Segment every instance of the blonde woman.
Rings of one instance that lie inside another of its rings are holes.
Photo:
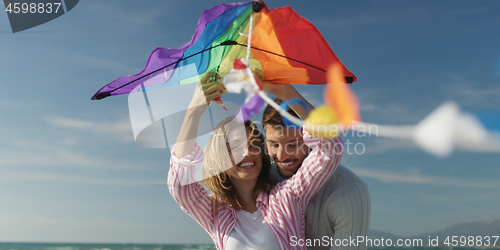
[[[304,129],[304,141],[312,151],[304,161],[302,166],[293,177],[272,187],[269,177],[270,173],[270,162],[265,150],[265,142],[262,134],[252,122],[247,122],[242,130],[235,120],[229,118],[218,124],[206,147],[205,153],[196,143],[196,135],[201,116],[211,101],[220,96],[224,89],[220,81],[211,82],[209,78],[217,76],[209,72],[201,80],[201,89],[197,88],[185,117],[177,142],[172,151],[168,183],[170,192],[183,211],[187,213],[201,225],[212,238],[217,248],[221,250],[273,249],[306,249],[305,244],[299,244],[304,238],[305,221],[304,217],[308,201],[331,176],[340,162],[343,146],[341,138],[329,141],[313,137]],[[204,174],[210,177],[204,180],[205,187],[197,182],[192,182],[196,164],[204,162]],[[209,190],[211,194],[206,193],[205,188]],[[191,184],[183,185],[186,181]]]

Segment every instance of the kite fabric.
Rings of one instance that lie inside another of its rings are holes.
[[[340,61],[316,27],[289,7],[270,9],[262,2],[251,2],[243,3],[221,4],[203,12],[199,20],[193,39],[178,49],[157,48],[151,53],[144,70],[137,74],[119,78],[108,84],[95,93],[91,99],[98,100],[113,95],[127,94],[138,90],[162,84],[167,81],[173,69],[195,63],[199,77],[207,72],[216,72],[222,77],[228,74],[233,65],[234,60],[245,57],[247,53],[247,35],[252,24],[251,56],[249,62],[251,68],[259,73],[264,81],[279,83],[308,84],[323,84],[327,83],[326,71],[331,64],[336,63],[340,64],[347,83],[351,83],[358,80]],[[164,78],[154,78],[160,74],[165,74]]]

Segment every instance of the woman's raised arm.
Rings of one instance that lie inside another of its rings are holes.
[[[197,133],[201,116],[206,111],[208,104],[216,98],[221,97],[224,90],[224,87],[219,76],[215,73],[209,72],[204,75],[200,81],[201,84],[196,87],[193,97],[187,111],[178,137],[176,143],[175,154],[179,159],[184,157],[190,153],[195,149]],[[211,79],[215,79],[215,81],[211,81]]]

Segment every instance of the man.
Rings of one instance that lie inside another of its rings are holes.
[[[358,236],[366,237],[368,235],[370,218],[371,202],[367,186],[362,180],[346,167],[339,165],[334,174],[309,202],[306,213],[306,242],[313,246],[308,249],[357,249],[362,250],[366,249],[366,245],[362,243],[354,245],[352,239],[357,239]],[[300,129],[289,128],[285,127],[278,111],[268,105],[264,112],[262,123],[267,143],[267,149],[270,157],[275,162],[272,172],[276,182],[282,181],[294,175],[310,151],[302,140],[302,134]],[[294,98],[301,99],[310,109],[314,109],[295,89],[291,84],[275,84],[263,83],[265,91],[276,96],[278,102]],[[307,117],[307,111],[301,105],[290,105],[292,114],[302,118]]]

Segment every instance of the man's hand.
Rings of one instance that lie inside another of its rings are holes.
[[[259,85],[261,85],[264,91],[281,99],[284,100],[290,99],[291,98],[287,98],[286,94],[288,93],[292,93],[294,90],[293,86],[289,84],[274,83],[272,82],[263,81],[259,75],[259,74],[254,71],[254,75],[256,80]]]
[[[275,83],[263,81],[258,74],[254,71],[255,78],[257,82],[261,85],[264,91],[275,96],[284,101],[291,99],[299,99],[303,101],[307,105],[310,111],[315,108],[302,97],[298,91],[294,88],[292,84],[280,83]],[[298,118],[304,119],[307,117],[308,113],[305,108],[300,105],[289,105],[292,110],[300,117]]]

